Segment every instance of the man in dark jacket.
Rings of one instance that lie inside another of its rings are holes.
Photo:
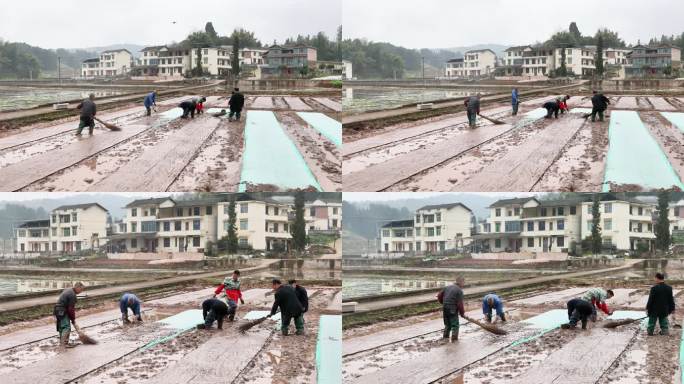
[[[235,116],[235,121],[240,121],[241,113],[244,106],[245,100],[244,96],[239,90],[239,88],[235,88],[229,100],[229,107],[230,111],[229,116],[229,121],[233,119],[233,116]]]
[[[549,101],[544,104],[543,106],[547,111],[547,115],[544,117],[548,119],[551,118],[555,113],[555,117],[557,120],[560,109],[560,104],[558,100],[552,100],[554,101]]]
[[[308,310],[308,294],[305,288],[297,283],[297,281],[293,279],[292,279],[287,282],[295,289],[295,292],[299,301],[303,308],[303,312],[306,313]]]
[[[69,339],[71,328],[70,322],[76,327],[76,317],[75,308],[77,300],[77,295],[81,293],[84,289],[83,283],[78,282],[74,284],[73,288],[67,288],[61,293],[53,310],[53,313],[56,319],[56,329],[60,336],[60,347],[72,347],[69,343]]]
[[[469,123],[470,128],[476,128],[476,121],[477,117],[480,113],[480,94],[478,93],[477,95],[466,98],[464,102],[467,111],[467,115]]]
[[[76,135],[81,136],[83,129],[87,126],[89,129],[89,134],[92,135],[94,130],[95,124],[94,118],[96,114],[96,105],[94,101],[95,95],[91,93],[89,96],[90,97],[79,104],[75,107],[80,110],[80,120],[78,128]]]
[[[655,326],[657,321],[659,322],[661,335],[669,335],[669,329],[668,316],[674,312],[675,308],[674,298],[672,288],[664,282],[664,275],[661,273],[656,273],[655,277],[656,283],[650,290],[646,308],[648,316],[648,322],[647,331],[649,336],[654,335]]]
[[[597,113],[599,116],[599,121],[604,121],[604,113],[607,108],[608,104],[610,104],[610,100],[605,96],[601,93],[594,90],[593,95],[591,99],[592,105],[592,109],[591,118],[592,122],[595,122]]]
[[[206,323],[197,325],[197,329],[206,329],[211,328],[215,320],[217,322],[218,328],[221,331],[223,323],[225,317],[228,313],[228,307],[225,302],[215,298],[211,298],[206,300],[202,303],[203,317]]]
[[[281,313],[281,329],[283,337],[288,335],[288,330],[291,320],[294,319],[297,336],[304,334],[304,326],[303,315],[304,309],[297,297],[295,290],[292,286],[282,284],[280,280],[274,279],[272,283],[273,290],[275,291],[274,297],[274,301],[271,312],[268,317],[275,315],[279,308]]]
[[[179,106],[179,107],[183,109],[183,114],[180,118],[186,119],[190,114],[192,119],[194,119],[194,117],[197,105],[196,99],[191,99],[193,100],[187,100],[182,102]]]
[[[581,321],[583,331],[586,330],[586,326],[589,318],[593,312],[593,307],[591,303],[585,300],[579,298],[575,298],[567,302],[567,306],[569,321],[569,323],[560,325],[564,329],[568,329],[575,328],[578,322]]]
[[[444,288],[438,295],[438,300],[443,306],[443,319],[445,327],[443,335],[443,339],[448,339],[451,337],[451,342],[458,340],[460,323],[459,325],[459,316],[465,316],[464,305],[464,295],[462,289],[465,283],[464,278],[459,276],[455,283]]]

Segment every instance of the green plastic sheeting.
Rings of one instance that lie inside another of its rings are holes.
[[[555,310],[548,311],[536,316],[527,319],[522,322],[529,324],[532,328],[543,329],[555,328],[560,326],[560,325],[569,321],[568,316],[567,310],[563,309],[553,309]]]
[[[661,116],[662,115],[674,125],[679,128],[683,133],[684,131],[684,113],[665,112],[661,112]]]
[[[159,113],[159,117],[166,120],[171,120],[176,119],[181,117],[183,113],[183,109],[181,108],[172,108],[172,109]]]
[[[203,314],[202,310],[197,309],[193,310],[187,310],[158,321],[173,328],[181,330],[195,327],[197,324],[204,323]]]
[[[317,344],[316,349],[316,359],[317,383],[322,384],[336,384],[341,383],[342,371],[342,316],[338,315],[322,315],[320,318]]]
[[[636,319],[638,319],[646,317],[648,315],[643,311],[639,311],[619,310],[615,310],[612,315],[606,319],[613,320]]]
[[[610,118],[609,135],[609,147],[607,157],[603,191],[608,192],[610,188],[609,183],[624,184],[634,184],[646,189],[668,188],[675,186],[684,190],[684,185],[679,178],[660,147],[644,125],[636,111],[613,111]]]
[[[681,335],[680,349],[679,356],[680,369],[678,370],[681,372],[680,383],[684,383],[684,332],[682,332]]]
[[[292,189],[313,187],[321,191],[320,186],[295,145],[285,133],[276,118],[272,111],[248,111],[244,137],[244,150],[243,154],[241,178],[239,190],[243,192],[247,189],[247,184],[258,185],[264,184],[277,186],[281,189]]]
[[[203,310],[187,310],[158,321],[156,321],[177,330],[175,333],[156,339],[151,341],[141,348],[142,351],[146,350],[155,346],[171,340],[195,328],[199,324],[204,323],[203,314]]]
[[[262,318],[270,314],[270,311],[258,311],[254,310],[249,312],[243,317],[243,319],[250,320],[254,320]],[[276,321],[280,321],[281,317],[281,313],[279,312],[273,316],[272,315],[271,320]]]
[[[335,120],[322,113],[312,112],[297,112],[297,115],[301,117],[301,118],[327,138],[338,147],[342,147],[342,123]]]

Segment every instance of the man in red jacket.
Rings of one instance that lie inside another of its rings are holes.
[[[244,306],[244,301],[242,298],[242,294],[240,288],[241,282],[239,278],[240,274],[240,270],[235,270],[230,278],[228,277],[225,278],[222,284],[219,285],[215,291],[214,298],[225,289],[227,303],[229,307],[228,316],[229,321],[233,321],[235,316],[237,305],[238,298]]]

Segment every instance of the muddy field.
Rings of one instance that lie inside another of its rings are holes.
[[[541,382],[541,378],[555,377],[563,382],[582,383],[677,383],[681,327],[673,328],[673,324],[681,325],[683,311],[679,308],[671,319],[669,336],[646,336],[645,323],[638,321],[612,329],[602,328],[609,320],[601,312],[596,323],[589,322],[587,330],[576,329],[564,330],[559,328],[561,323],[567,322],[566,302],[571,298],[581,296],[589,286],[558,285],[553,287],[504,298],[507,323],[496,322],[498,327],[507,331],[508,335],[496,336],[461,318],[461,329],[458,342],[450,343],[441,339],[443,327],[441,312],[409,317],[397,322],[383,322],[344,330],[343,376],[348,382],[361,383],[368,382],[381,383],[398,376],[412,374],[416,382],[491,384]],[[617,285],[615,297],[607,301],[610,308],[620,314],[637,318],[641,316],[650,285],[634,283]],[[480,300],[468,300],[465,305],[468,315],[477,319],[483,318]],[[677,306],[681,303],[680,287],[674,286]]]
[[[246,303],[239,306],[235,322],[225,322],[223,330],[196,330],[192,321],[176,319],[173,326],[164,323],[199,308],[202,301],[212,296],[213,287],[194,287],[165,297],[143,301],[144,322],[124,325],[114,302],[78,312],[79,322],[86,333],[99,341],[96,346],[82,345],[74,332],[70,337],[77,347],[64,350],[59,349],[52,318],[46,318],[0,328],[0,370],[11,383],[32,376],[32,368],[46,372],[53,372],[56,382],[61,379],[82,383],[141,383],[156,380],[155,376],[184,367],[193,367],[197,358],[210,363],[218,357],[210,352],[212,343],[223,348],[233,342],[239,353],[233,359],[221,358],[219,371],[231,376],[231,382],[250,383],[287,383],[291,382],[316,383],[316,352],[319,317],[323,314],[340,314],[334,298],[340,287],[307,287],[310,293],[310,309],[305,316],[305,336],[283,336],[278,334],[279,322],[269,320],[243,334],[236,327],[246,321],[242,318],[254,310],[269,310],[273,300],[271,291],[252,284],[242,292]],[[84,358],[80,366],[67,369],[68,365]],[[178,326],[178,320],[191,326]]]
[[[280,125],[272,129],[284,131],[289,142],[296,148],[287,155],[300,158],[305,162],[306,172],[310,172],[324,191],[341,191],[341,162],[339,149],[320,133],[320,127],[309,124],[298,115],[299,111],[318,114],[339,122],[339,99],[326,97],[264,96],[247,96],[245,109],[239,122],[229,121],[228,115],[214,116],[227,108],[227,100],[218,96],[209,96],[205,105],[206,113],[187,120],[179,119],[182,111],[176,106],[190,95],[161,101],[151,117],[145,117],[143,107],[130,105],[101,113],[98,117],[121,128],[118,132],[110,131],[97,122],[92,138],[86,129],[82,138],[74,135],[78,121],[73,118],[41,123],[4,133],[0,139],[0,177],[14,181],[3,186],[4,191],[75,191],[126,190],[145,191],[149,190],[200,191],[237,191],[251,182],[243,177],[246,168],[256,168],[257,175],[267,163],[244,164],[245,132],[251,111],[261,110],[273,114]],[[292,187],[273,184],[273,190],[286,190]],[[299,159],[279,159],[286,163]]]
[[[345,191],[471,191],[557,191],[648,190],[660,188],[683,188],[684,173],[684,131],[682,98],[669,97],[609,95],[611,101],[605,122],[593,122],[587,117],[591,110],[591,102],[586,94],[570,98],[570,113],[546,120],[541,105],[553,96],[524,100],[516,117],[511,115],[509,105],[482,105],[482,115],[498,120],[500,125],[479,117],[476,129],[469,129],[465,113],[448,114],[423,120],[400,123],[382,128],[345,132],[343,179]],[[640,165],[641,174],[659,173],[667,175],[662,177],[647,176],[631,177],[627,169],[634,169],[634,165],[624,159],[627,153],[636,153],[655,160]]]

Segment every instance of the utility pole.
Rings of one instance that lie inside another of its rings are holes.
[[[61,56],[58,56],[58,79],[60,87],[62,85],[61,76]]]
[[[423,84],[425,87],[425,58],[426,57],[422,56],[422,74]]]

